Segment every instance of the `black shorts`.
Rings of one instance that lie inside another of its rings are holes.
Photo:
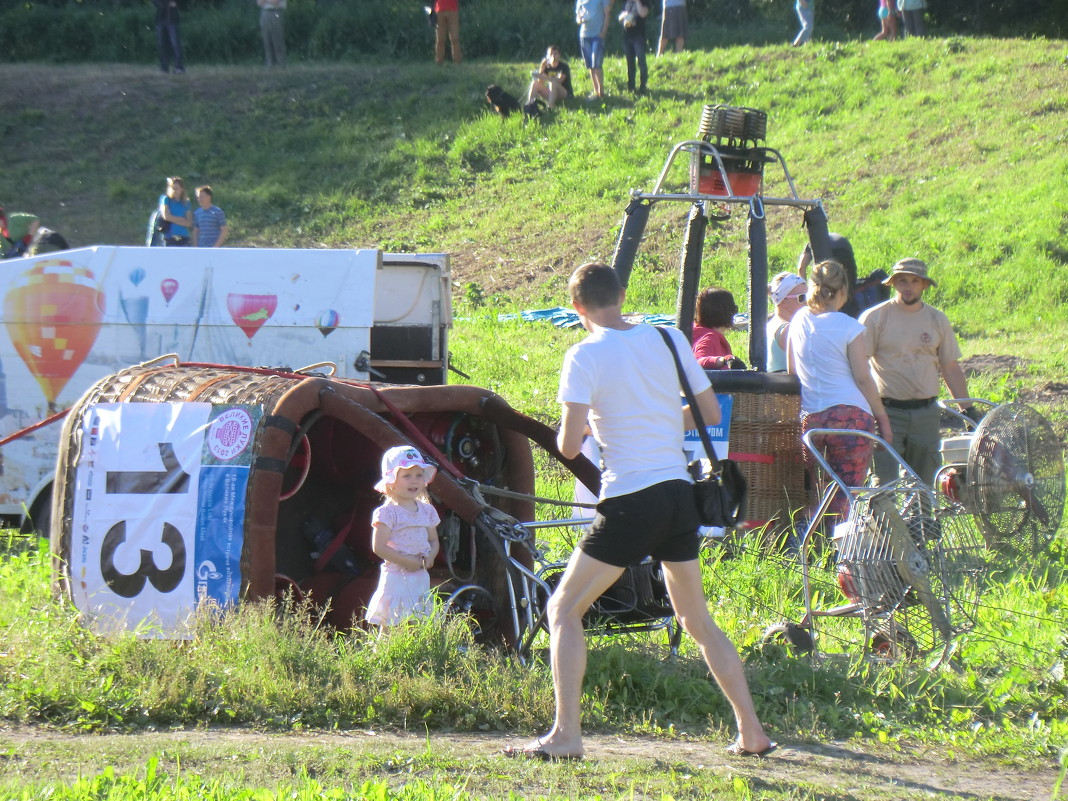
[[[700,543],[698,533],[699,521],[691,484],[683,480],[673,480],[660,483],[626,495],[605,499],[597,504],[595,519],[577,546],[589,556],[613,566],[622,567],[638,563],[647,556],[663,561],[682,562],[697,559]]]

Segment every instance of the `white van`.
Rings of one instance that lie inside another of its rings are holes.
[[[446,254],[386,254],[377,250],[213,249],[98,246],[0,262],[4,290],[0,350],[0,519],[46,532],[60,426],[58,417],[96,381],[123,368],[172,353],[182,362],[299,368],[322,363],[334,364],[339,377],[407,384],[444,384],[448,369],[448,336],[452,323],[450,266]],[[55,422],[27,431],[54,416]]]

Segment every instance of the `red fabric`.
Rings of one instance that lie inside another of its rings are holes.
[[[867,437],[845,434],[822,434],[811,437],[813,447],[821,452],[834,473],[849,487],[863,487],[869,469],[875,442]],[[815,429],[850,429],[875,433],[875,418],[858,407],[847,405],[835,405],[819,412],[804,415],[802,421],[802,433]],[[839,516],[839,521],[847,519],[851,503],[838,488],[828,511]],[[803,455],[805,465],[815,481],[820,467],[811,452],[806,448]]]
[[[434,9],[436,13],[454,11],[458,11],[459,0],[435,0]]]
[[[699,364],[706,369],[722,369],[726,367],[720,357],[733,355],[729,342],[722,333],[714,329],[694,325],[692,334],[693,350]]]

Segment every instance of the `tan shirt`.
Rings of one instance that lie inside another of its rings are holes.
[[[926,304],[917,312],[903,311],[900,304],[891,300],[867,310],[860,317],[872,356],[870,364],[881,397],[904,400],[938,397],[940,390],[943,365],[959,360],[962,355],[950,322],[944,313]]]

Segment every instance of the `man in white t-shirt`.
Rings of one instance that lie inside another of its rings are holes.
[[[562,405],[562,419],[557,441],[561,455],[573,459],[579,454],[588,422],[601,449],[604,468],[596,518],[578,545],[548,604],[551,662],[556,704],[556,720],[550,732],[525,748],[505,750],[509,755],[543,759],[577,759],[583,754],[579,701],[586,663],[583,617],[588,609],[628,567],[650,556],[662,562],[665,581],[677,616],[684,629],[698,642],[707,664],[733,708],[739,732],[732,754],[767,754],[774,748],[757,717],[740,657],[730,641],[712,620],[703,591],[699,562],[698,518],[683,452],[684,431],[694,427],[689,408],[681,403],[679,380],[673,359],[655,326],[628,324],[621,313],[625,293],[614,270],[605,264],[579,266],[569,281],[570,298],[589,336],[566,352],[557,396]],[[676,329],[667,329],[706,424],[720,421],[719,405],[705,373],[697,363],[684,336]]]
[[[940,410],[936,402],[942,380],[954,398],[968,398],[967,380],[959,363],[961,350],[946,314],[921,301],[926,288],[937,285],[928,276],[928,266],[920,259],[909,258],[896,263],[885,283],[893,287],[895,297],[865,311],[860,318],[868,340],[872,373],[890,421],[893,447],[924,482],[931,484],[940,465]],[[876,474],[882,484],[895,480],[899,473],[899,461],[882,449],[875,451],[874,464]],[[973,407],[961,403],[962,412],[975,419],[979,416]]]

